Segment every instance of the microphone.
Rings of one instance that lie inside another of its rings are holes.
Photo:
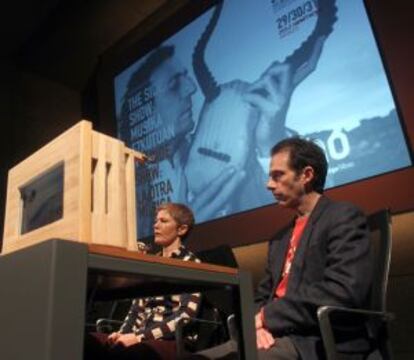
[[[137,243],[138,251],[143,253],[146,254],[150,252],[152,248],[151,245],[143,243],[138,241]]]

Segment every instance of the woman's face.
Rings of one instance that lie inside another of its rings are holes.
[[[187,232],[187,225],[179,225],[166,209],[161,209],[156,215],[154,226],[154,240],[156,244],[161,246],[166,247],[170,245],[176,241],[179,241],[182,236]]]

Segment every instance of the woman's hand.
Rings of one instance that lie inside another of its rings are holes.
[[[120,345],[126,347],[128,347],[137,344],[141,341],[142,337],[138,336],[133,333],[123,334],[116,332],[109,335],[107,340],[110,345]]]
[[[110,334],[107,339],[108,344],[113,345],[115,342],[122,334],[118,332],[114,332]]]

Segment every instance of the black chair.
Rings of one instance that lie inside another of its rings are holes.
[[[186,355],[209,348],[219,344],[229,338],[228,331],[226,325],[226,315],[209,301],[208,292],[203,294],[202,300],[199,313],[196,318],[184,318],[179,321],[176,328],[175,335],[177,350],[177,358],[182,358]]]
[[[202,300],[197,318],[185,318],[179,321],[177,325],[175,335],[177,346],[177,358],[181,358],[186,354],[209,348],[231,337],[227,324],[233,322],[234,318],[227,319],[233,311],[233,307],[232,294],[230,290],[210,290],[202,293]],[[110,333],[119,329],[128,310],[132,300],[114,301],[108,315],[103,318],[98,318],[94,324],[95,330],[102,333]],[[237,262],[230,247],[226,245],[222,245],[214,248],[198,252],[196,255],[202,262],[233,267],[237,267]],[[123,312],[118,311],[122,308]]]
[[[226,339],[231,337],[228,332],[228,326],[226,326],[226,321],[232,321],[232,319],[228,320],[223,310],[219,310],[213,303],[215,300],[216,292],[212,290],[212,302],[209,296],[209,292],[203,293],[202,301],[200,305],[200,309],[197,318],[182,318],[178,323],[175,332],[175,337],[177,345],[177,358],[181,358],[190,353],[200,351],[218,344]],[[116,307],[119,306],[118,302],[114,302],[107,317],[103,318],[98,318],[94,324],[87,324],[93,332],[104,333],[108,334],[119,330],[124,321],[113,317]],[[129,309],[125,309],[123,318]]]
[[[202,297],[202,301],[197,318],[182,319],[177,326],[175,338],[177,343],[177,357],[181,358],[188,354],[212,347],[236,336],[232,325],[235,321],[233,313],[233,293],[229,290],[212,290],[203,292]],[[226,245],[222,245],[211,249],[199,252],[198,251],[197,256],[202,262],[232,267],[238,267],[236,259],[230,247]],[[195,341],[187,340],[191,337],[185,336],[188,334],[197,334]]]
[[[121,300],[117,300],[110,302],[99,302],[95,304],[95,312],[98,312],[98,316],[92,316],[87,322],[87,331],[109,334],[113,332],[118,331],[123,322],[123,320],[131,305],[132,301],[131,299],[123,299]]]
[[[370,233],[373,263],[374,263],[374,276],[373,283],[370,294],[370,305],[369,309],[354,309],[335,306],[323,306],[318,309],[317,313],[322,337],[327,359],[332,360],[341,359],[340,354],[337,349],[334,333],[333,319],[346,319],[348,323],[352,322],[361,323],[364,327],[364,334],[369,338],[371,345],[371,351],[366,359],[391,359],[391,353],[388,332],[388,322],[393,319],[393,315],[386,312],[386,299],[388,278],[391,258],[391,247],[392,243],[391,228],[391,218],[388,210],[382,210],[373,214],[368,217],[368,225]]]

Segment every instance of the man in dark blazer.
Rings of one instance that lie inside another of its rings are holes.
[[[256,298],[257,310],[256,320],[257,342],[260,359],[320,359],[324,357],[317,319],[317,307],[324,305],[336,305],[350,307],[364,307],[368,300],[372,274],[370,255],[370,245],[365,216],[352,204],[333,201],[322,195],[327,171],[327,161],[321,149],[312,142],[298,138],[289,138],[275,145],[271,151],[269,178],[267,186],[281,206],[292,210],[297,214],[291,226],[272,240],[269,245],[268,260],[265,277],[259,285]],[[359,334],[343,339],[342,350],[350,353],[363,350],[369,346]]]
[[[268,259],[265,276],[258,286],[256,299],[257,311],[255,319],[258,352],[260,360],[270,359],[279,360],[316,360],[325,358],[317,318],[317,308],[323,305],[334,305],[359,308],[366,306],[372,278],[372,271],[370,257],[370,245],[365,217],[360,210],[350,203],[335,202],[322,195],[328,167],[324,153],[314,142],[295,137],[281,141],[272,148],[268,183],[267,187],[272,193],[280,206],[295,211],[295,219],[289,227],[274,237],[269,244]],[[356,326],[355,331],[345,331],[340,340],[341,350],[348,353],[350,359],[360,358],[352,353],[368,350],[368,342]],[[236,359],[236,346],[230,342],[218,347],[201,353],[199,359],[231,359],[230,351]]]

